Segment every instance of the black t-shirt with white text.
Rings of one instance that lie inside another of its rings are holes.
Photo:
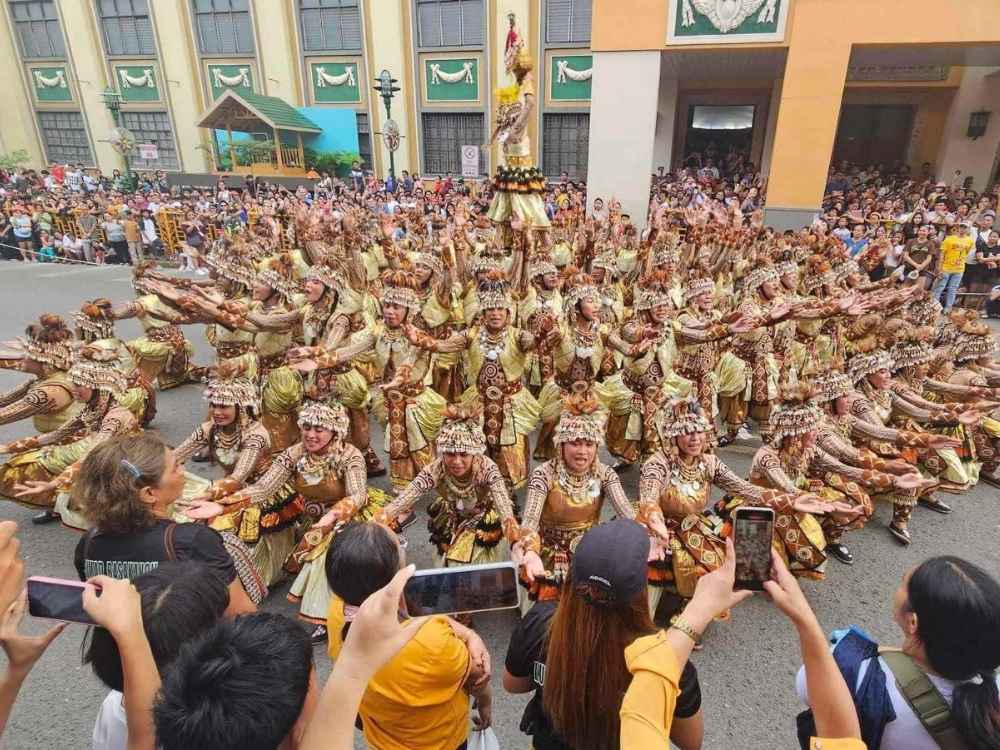
[[[575,750],[562,741],[553,729],[543,710],[543,686],[545,681],[547,644],[549,627],[558,605],[557,601],[543,601],[535,604],[522,618],[512,633],[505,663],[506,670],[514,677],[530,677],[535,692],[524,713],[520,727],[521,731],[532,736],[533,750]],[[688,718],[697,714],[701,704],[701,695],[697,672],[693,664],[688,660],[680,678],[680,689],[674,713],[674,718]]]
[[[116,534],[89,532],[80,540],[75,549],[74,564],[82,581],[97,575],[105,575],[118,579],[133,579],[156,568],[159,564],[170,560],[189,561],[207,564],[228,586],[236,577],[236,570],[218,532],[202,524],[178,524],[165,520],[158,520],[152,528],[128,534]],[[167,550],[166,534],[169,526],[173,526],[173,558]]]

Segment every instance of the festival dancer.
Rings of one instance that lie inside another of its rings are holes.
[[[585,394],[573,394],[568,398],[554,434],[556,457],[535,468],[529,481],[525,511],[518,542],[513,553],[521,568],[522,582],[528,587],[530,601],[555,599],[567,577],[574,544],[587,530],[598,523],[605,502],[610,501],[619,517],[633,518],[635,513],[622,488],[617,473],[599,460],[597,453],[604,433],[604,419],[594,398]]]
[[[58,519],[60,515],[54,510],[57,492],[70,488],[84,457],[96,446],[116,436],[140,431],[140,417],[144,411],[146,392],[140,388],[129,388],[128,378],[111,351],[86,346],[79,351],[75,362],[68,372],[74,399],[84,407],[77,415],[52,431],[0,446],[0,454],[10,454],[11,458],[0,468],[0,496],[33,507],[43,507],[43,512],[33,518],[34,523],[45,523]]]
[[[518,540],[519,527],[505,479],[497,465],[486,455],[487,441],[479,422],[481,414],[449,405],[448,414],[435,442],[437,455],[393,501],[379,512],[376,520],[400,528],[399,520],[410,516],[416,503],[429,492],[436,491],[437,496],[428,506],[428,526],[431,541],[437,550],[441,566],[488,563],[508,559],[508,550],[501,543],[505,538],[509,546]]]

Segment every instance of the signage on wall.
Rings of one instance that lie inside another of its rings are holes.
[[[479,162],[480,150],[479,146],[473,145],[462,145],[461,150],[462,176],[474,178],[479,175]]]
[[[593,58],[589,55],[552,55],[549,75],[550,81],[550,99],[554,101],[589,101],[591,97],[591,83],[593,68]]]
[[[784,41],[788,7],[791,0],[669,0],[668,44],[704,44]]]
[[[149,161],[158,160],[158,146],[155,144],[137,144],[136,148],[139,159]]]
[[[352,62],[326,62],[315,62],[310,65],[313,100],[318,103],[361,103],[361,90],[359,86],[360,75],[358,63]]]
[[[68,81],[68,74],[65,67],[39,67],[30,69],[31,80],[37,102],[65,102],[73,100],[73,94]]]
[[[471,58],[463,59],[429,58],[424,60],[425,89],[427,101],[447,102],[454,101],[479,101],[479,78],[478,60]]]

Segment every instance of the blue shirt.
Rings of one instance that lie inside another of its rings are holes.
[[[853,237],[848,237],[844,242],[849,251],[851,258],[855,257],[864,250],[869,243],[869,238],[863,237],[857,240],[853,239]]]

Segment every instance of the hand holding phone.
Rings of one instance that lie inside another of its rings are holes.
[[[771,555],[774,521],[774,512],[771,508],[741,507],[735,510],[733,523],[736,560],[736,573],[735,588],[757,591],[764,590],[764,582],[771,579]]]
[[[31,637],[22,634],[18,631],[28,604],[27,590],[25,589],[0,617],[0,644],[7,656],[10,671],[26,674],[50,644],[66,628],[66,623],[60,623],[41,636]]]
[[[85,610],[83,604],[83,594],[89,585],[78,581],[44,577],[29,577],[27,581],[27,589],[28,610],[32,617],[92,625],[97,624]]]

